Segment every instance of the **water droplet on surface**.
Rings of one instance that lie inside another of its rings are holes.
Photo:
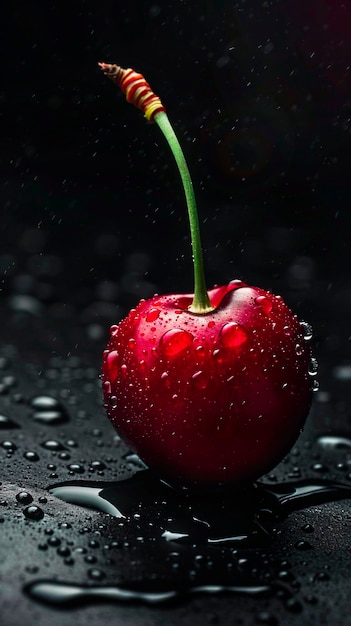
[[[65,449],[64,447],[59,441],[55,440],[47,440],[41,444],[42,447],[48,450],[54,451],[60,451]]]
[[[13,452],[13,451],[17,450],[17,445],[13,442],[9,440],[5,440],[0,443],[1,447],[9,452]]]
[[[54,410],[38,411],[34,412],[32,416],[34,420],[41,423],[45,425],[55,425],[63,423],[68,421],[68,416],[64,410],[60,409],[61,410]]]
[[[44,517],[44,513],[42,509],[39,507],[35,505],[31,505],[26,507],[23,511],[23,513],[27,519],[28,519],[36,521],[40,521]]]
[[[334,435],[324,435],[317,438],[317,444],[321,447],[327,450],[344,449],[351,449],[351,439],[346,437]]]
[[[84,468],[81,464],[77,463],[73,463],[68,465],[68,468],[71,473],[74,473],[79,474],[84,473],[85,469]]]
[[[88,586],[52,580],[41,580],[25,585],[24,590],[32,599],[47,604],[59,607],[71,606],[75,604],[81,605],[88,602],[104,600],[108,602],[128,603],[133,602],[139,602],[149,605],[160,605],[194,595],[211,595],[225,593],[259,596],[271,591],[271,586],[267,584],[248,585],[212,584],[193,586],[178,586],[155,580],[151,582],[152,589],[147,581],[132,583],[126,583],[121,586],[110,585]]]
[[[118,330],[118,326],[116,325],[111,325],[110,330],[110,336],[112,337],[116,335]]]
[[[83,481],[60,483],[49,488],[51,494],[67,502],[96,509],[118,518],[132,518],[135,513],[142,514],[143,508],[156,507],[154,518],[157,522],[159,540],[184,544],[205,544],[220,548],[226,545],[242,547],[255,547],[267,545],[272,542],[274,535],[272,525],[292,511],[335,500],[351,498],[351,486],[322,479],[293,481],[269,486],[260,482],[229,494],[211,500],[211,507],[206,495],[193,496],[189,508],[189,501],[180,494],[156,479],[149,470],[142,470],[130,478],[114,482],[103,482]],[[240,506],[233,507],[233,500],[240,502]]]
[[[156,321],[159,317],[161,313],[161,310],[157,308],[153,307],[154,308],[150,308],[146,315],[146,321],[148,322],[152,322]]]
[[[88,576],[93,580],[102,580],[106,576],[104,572],[101,570],[97,568],[92,568],[94,569],[88,570]]]
[[[221,329],[220,335],[223,346],[227,348],[236,348],[240,346],[247,341],[248,335],[245,329],[239,324],[235,322],[226,323]]]
[[[36,452],[32,451],[26,451],[23,455],[23,457],[27,460],[31,462],[37,462],[40,458],[38,454]]]
[[[56,425],[68,421],[68,416],[64,408],[56,398],[49,396],[42,395],[31,398],[30,405],[34,410],[34,412],[32,416],[35,421],[41,422],[46,425]]]
[[[255,303],[260,306],[262,310],[266,315],[270,315],[270,314],[272,310],[272,301],[268,297],[264,295],[260,295],[255,298]]]
[[[305,551],[313,549],[313,547],[311,543],[305,540],[300,540],[295,543],[295,548],[301,551]]]
[[[16,500],[21,504],[29,505],[29,504],[33,502],[33,498],[32,495],[27,492],[23,491],[16,494]]]
[[[8,417],[4,415],[0,415],[0,430],[4,430],[9,429],[19,428],[18,424],[16,424],[13,420]]]
[[[313,392],[317,392],[319,389],[319,382],[315,379],[314,378],[312,385],[312,390]]]
[[[300,344],[296,344],[295,348],[295,352],[297,356],[301,356],[303,353],[303,349],[301,345]]]
[[[40,396],[36,396],[31,399],[30,404],[31,407],[39,411],[44,411],[48,410],[57,409],[61,407],[60,402],[56,398],[49,396],[42,395]]]
[[[160,342],[160,346],[163,352],[168,356],[175,356],[180,353],[187,349],[192,345],[193,341],[193,335],[189,332],[184,330],[178,329],[173,329],[166,332],[161,338]]]

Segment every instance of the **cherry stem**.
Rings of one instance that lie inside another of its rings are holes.
[[[188,167],[181,147],[165,112],[165,108],[157,95],[151,90],[150,86],[142,75],[129,68],[124,69],[117,65],[99,62],[99,66],[107,77],[117,84],[126,96],[127,101],[143,111],[146,118],[149,122],[156,122],[164,135],[173,154],[179,170],[183,185],[187,204],[190,228],[194,270],[194,295],[192,303],[188,308],[189,312],[200,314],[208,313],[214,309],[210,301],[206,287],[204,272],[198,215],[193,187]]]
[[[155,114],[153,121],[157,123],[168,143],[177,164],[181,178],[185,194],[189,218],[194,271],[194,295],[193,300],[188,309],[191,312],[199,314],[208,313],[214,309],[210,302],[206,286],[201,243],[199,222],[193,186],[189,170],[181,147],[166,113],[164,112],[159,112]]]

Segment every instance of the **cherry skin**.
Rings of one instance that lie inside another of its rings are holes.
[[[193,294],[156,296],[140,303],[116,326],[111,326],[111,336],[104,355],[102,379],[106,411],[120,436],[159,477],[175,485],[203,487],[243,483],[257,479],[276,465],[291,448],[298,437],[309,411],[311,400],[311,379],[308,373],[312,355],[303,327],[280,297],[258,287],[250,287],[239,281],[233,281],[227,285],[209,291],[209,298],[214,310],[203,315],[189,312]]]

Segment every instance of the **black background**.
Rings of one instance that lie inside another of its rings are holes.
[[[159,130],[142,119],[142,114],[126,103],[114,85],[101,76],[96,62],[101,59],[141,71],[161,96],[185,150],[194,181],[201,218],[209,287],[237,276],[285,291],[296,286],[296,274],[327,286],[348,275],[350,121],[351,88],[350,83],[351,44],[346,30],[351,18],[350,9],[342,3],[298,2],[176,2],[164,4],[130,1],[126,6],[120,2],[90,3],[9,3],[3,8],[2,151],[2,251],[11,254],[15,249],[60,255],[68,291],[61,294],[67,301],[87,284],[91,289],[102,279],[119,284],[129,267],[127,259],[130,252],[144,255],[134,261],[148,276],[136,295],[151,295],[154,287],[163,292],[192,289],[192,274],[186,212],[177,171]],[[45,241],[33,243],[29,232],[24,246],[20,236],[27,230],[40,230]]]
[[[141,298],[157,293],[191,292],[193,282],[187,218],[181,185],[172,157],[157,126],[148,124],[98,69],[97,61],[111,62],[142,72],[162,100],[186,154],[198,200],[208,287],[238,278],[281,294],[302,319],[308,319],[314,327],[314,349],[320,363],[321,392],[317,395],[307,435],[329,432],[351,436],[351,415],[349,406],[351,285],[349,266],[351,163],[351,8],[340,0],[205,1],[191,2],[78,2],[8,2],[2,8],[0,111],[1,136],[0,299],[1,364],[15,380],[1,380],[1,411],[18,421],[23,428],[3,435],[17,441],[17,453],[8,457],[1,448],[3,489],[8,495],[8,517],[4,513],[5,625],[13,626],[26,620],[59,625],[62,615],[24,599],[21,585],[39,576],[69,576],[58,557],[44,563],[36,547],[43,528],[57,527],[57,518],[73,521],[72,539],[79,545],[82,523],[95,530],[102,518],[51,499],[41,526],[29,526],[15,500],[17,491],[27,489],[37,498],[53,480],[46,464],[57,463],[57,480],[67,480],[67,466],[37,447],[43,437],[74,437],[80,444],[70,451],[72,462],[112,454],[121,462],[123,447],[114,449],[112,429],[102,410],[98,374],[110,323],[116,323]],[[336,504],[292,516],[284,527],[273,558],[290,560],[297,579],[317,598],[317,609],[304,604],[304,619],[339,623],[348,605],[348,571],[343,559],[348,548],[347,523],[350,513]],[[248,624],[259,623],[261,609],[280,616],[280,623],[301,624],[301,615],[264,602],[236,598],[218,603],[212,599],[168,610],[167,624],[204,622]],[[52,427],[43,432],[29,421],[29,399],[42,390],[63,400],[72,418],[64,433]],[[74,623],[108,624],[117,614],[116,606],[92,607],[64,615]],[[121,623],[166,623],[163,609],[117,609]],[[315,549],[306,561],[293,550],[304,521],[316,525]],[[321,451],[301,444],[301,475],[318,476],[312,465],[321,461]],[[330,588],[314,588],[315,575],[330,569]],[[40,450],[40,464],[24,463],[21,450]],[[77,559],[71,578],[85,582],[86,571]],[[132,557],[125,551],[121,564],[135,577]],[[97,424],[103,433],[101,447],[95,446],[92,430]],[[283,479],[298,460],[293,458],[276,473]],[[117,475],[108,465],[104,481]],[[82,407],[88,412],[87,421],[77,415]],[[331,457],[329,466],[335,469],[338,458]],[[349,472],[349,455],[341,459]],[[117,573],[107,568],[109,582]]]

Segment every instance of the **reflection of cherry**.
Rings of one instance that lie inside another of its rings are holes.
[[[163,107],[142,77],[128,70],[101,64],[102,69],[122,86],[130,101],[137,97],[139,107],[148,112],[148,101],[154,108],[148,118],[157,122],[169,140],[180,168],[189,207],[195,270],[195,290],[193,295],[177,295],[157,296],[139,303],[118,326],[113,326],[103,365],[103,390],[107,413],[121,436],[142,459],[162,477],[175,484],[200,486],[243,482],[257,478],[280,461],[296,440],[307,416],[311,399],[309,330],[305,324],[300,324],[281,298],[259,288],[235,281],[206,293],[195,203],[187,167]]]

